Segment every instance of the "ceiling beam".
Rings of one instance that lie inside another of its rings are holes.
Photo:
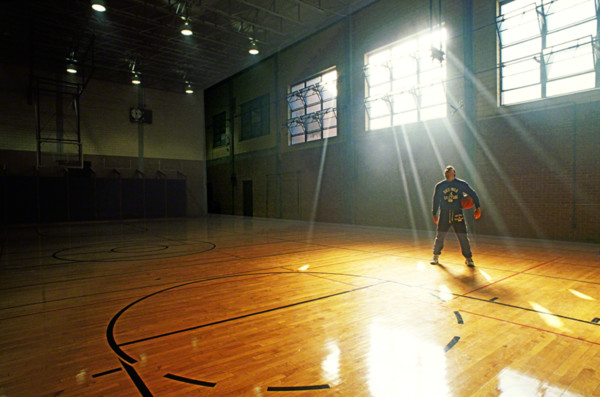
[[[252,7],[269,14],[287,21],[297,24],[301,26],[305,26],[305,24],[298,20],[294,18],[281,14],[277,12],[261,6],[254,4],[249,1],[245,0],[235,0],[238,1],[238,2],[248,6]]]
[[[338,16],[345,17],[346,15],[339,13],[335,11],[326,9],[316,5],[310,3],[304,0],[290,0],[297,4],[303,6],[305,6],[311,9],[318,11],[318,12]]]

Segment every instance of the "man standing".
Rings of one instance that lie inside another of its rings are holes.
[[[433,199],[433,220],[437,225],[437,231],[433,249],[433,259],[429,262],[433,265],[439,264],[439,257],[444,245],[444,239],[451,226],[457,235],[461,248],[462,253],[466,260],[466,264],[470,267],[474,267],[468,234],[463,214],[460,199],[465,195],[470,195],[473,199],[475,210],[474,215],[475,219],[479,219],[481,215],[480,203],[477,194],[466,182],[455,177],[456,172],[453,166],[449,165],[444,170],[445,179],[436,184]]]

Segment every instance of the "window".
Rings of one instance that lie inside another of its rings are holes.
[[[447,117],[447,102],[445,90],[446,63],[444,59],[445,43],[445,30],[436,29],[420,33],[408,39],[399,41],[366,54],[365,59],[365,90],[366,130],[374,130],[438,118]]]
[[[269,134],[270,124],[270,111],[269,94],[266,94],[241,105],[241,140],[246,140]]]
[[[227,144],[226,118],[226,112],[223,112],[213,116],[212,130],[213,128],[213,147],[217,147],[226,146]]]
[[[290,145],[333,137],[337,136],[337,71],[334,69],[295,84],[291,86],[286,98],[289,106],[289,116],[286,123],[289,131],[289,141]]]
[[[499,68],[500,72],[500,103],[506,105],[591,89],[599,86],[599,73],[596,61],[598,21],[596,6],[597,0],[515,0],[500,2],[500,14],[497,18],[497,25],[500,48]]]

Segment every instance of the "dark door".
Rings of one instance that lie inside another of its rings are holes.
[[[243,216],[253,216],[253,195],[252,180],[243,181]]]

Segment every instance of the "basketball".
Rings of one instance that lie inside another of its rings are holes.
[[[474,203],[473,198],[470,196],[465,196],[460,199],[461,204],[461,207],[465,209],[469,209],[473,207]]]

